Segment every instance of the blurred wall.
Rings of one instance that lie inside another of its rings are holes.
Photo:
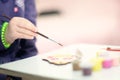
[[[36,3],[38,13],[39,13],[45,10],[50,10],[54,9],[60,11],[61,13],[60,15],[44,16],[39,16],[37,19],[37,25],[39,29],[39,31],[45,34],[59,42],[63,43],[65,46],[74,44],[83,43],[101,44],[120,45],[120,0],[36,0],[37,4]],[[36,44],[40,53],[48,52],[62,47],[45,39],[39,36]]]

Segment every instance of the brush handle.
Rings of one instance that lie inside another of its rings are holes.
[[[37,32],[36,33],[44,37],[45,38],[49,39],[50,38],[41,33]]]

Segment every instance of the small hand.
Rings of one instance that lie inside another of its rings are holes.
[[[8,26],[6,30],[5,37],[7,42],[11,44],[17,39],[33,39],[36,35],[35,31],[36,33],[37,31],[37,29],[34,24],[33,24],[28,20],[24,18],[19,17],[16,17],[12,18],[9,22]]]

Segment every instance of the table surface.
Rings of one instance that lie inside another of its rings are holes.
[[[102,69],[101,71],[93,72],[91,76],[83,76],[81,71],[73,71],[72,68],[72,64],[60,65],[49,64],[48,62],[42,60],[42,56],[43,57],[47,55],[55,54],[60,53],[68,53],[73,54],[77,51],[75,50],[78,49],[84,54],[84,58],[86,57],[87,59],[96,56],[96,52],[102,48],[111,47],[119,48],[118,47],[120,46],[116,46],[100,45],[83,44],[79,44],[77,45],[73,45],[64,47],[60,49],[47,53],[41,55],[41,54],[38,55],[33,57],[27,58],[25,59],[12,62],[0,65],[0,73],[11,75],[15,76],[28,78],[32,80],[40,80],[38,79],[47,80],[78,80],[102,80],[119,80],[120,78],[120,66],[113,67],[109,69]]]

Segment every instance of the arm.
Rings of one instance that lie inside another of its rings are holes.
[[[35,7],[34,0],[25,0],[25,18],[18,17],[14,17],[10,20],[7,28],[5,32],[5,36],[6,42],[10,43],[11,44],[12,44],[10,48],[9,49],[5,49],[5,47],[3,45],[2,41],[0,41],[0,53],[4,53],[2,54],[7,53],[5,54],[10,53],[11,53],[11,55],[14,54],[13,56],[15,56],[12,58],[17,58],[12,60],[14,60],[23,58],[32,56],[37,54],[37,50],[35,44],[36,39],[33,37],[35,37],[35,33],[33,32],[36,32],[37,28],[35,27],[36,26],[31,23],[34,23],[35,25],[36,20],[35,21],[36,17],[36,12]],[[26,18],[28,19],[25,19]],[[17,39],[19,40],[16,40]],[[11,52],[12,50],[12,53]]]
[[[35,46],[36,38],[35,38],[31,40],[25,39],[21,39],[20,42],[21,48],[19,52],[17,54],[17,59],[22,58],[24,58],[36,55],[37,53],[36,44]],[[34,24],[36,24],[36,11],[35,4],[34,0],[25,0],[25,18],[26,18],[32,22]]]

